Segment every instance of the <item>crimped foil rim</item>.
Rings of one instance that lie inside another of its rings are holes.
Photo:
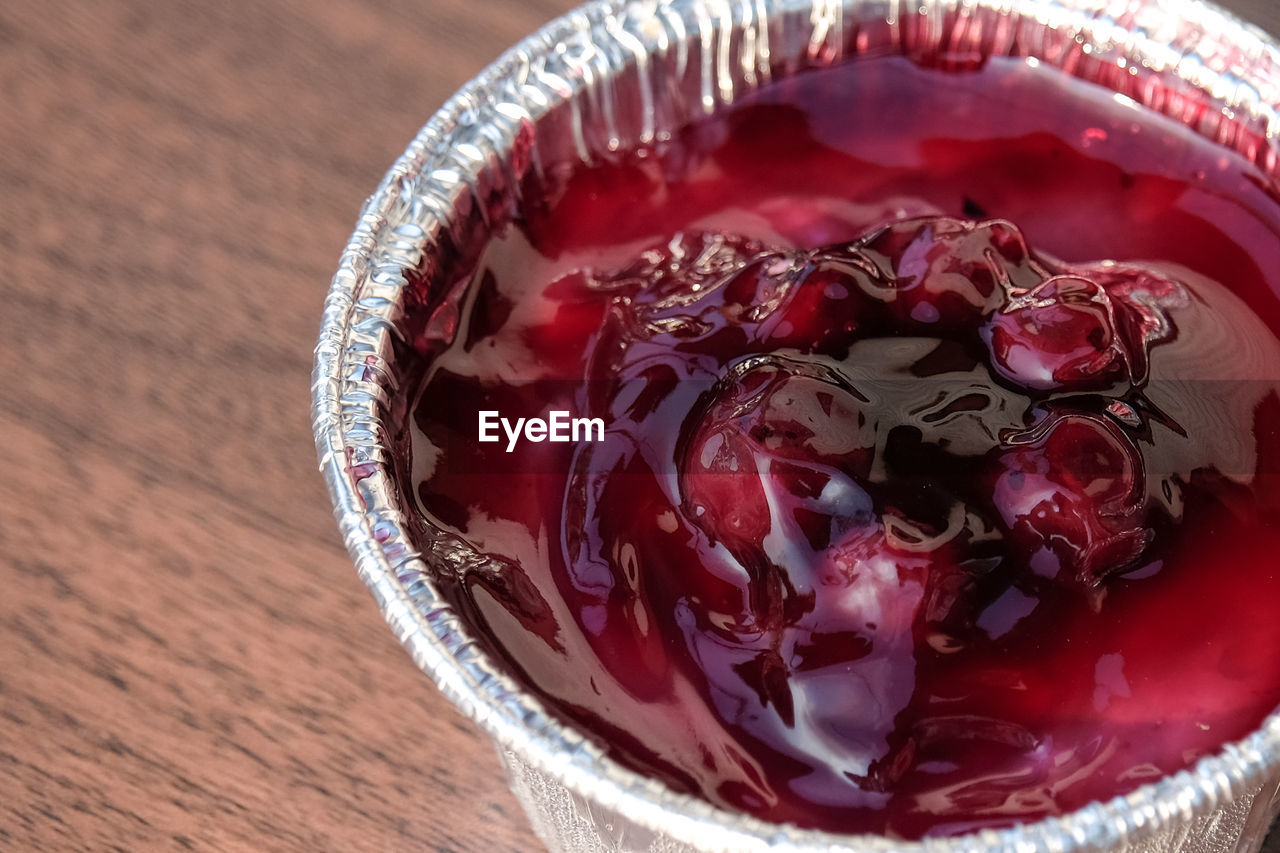
[[[674,3],[598,0],[559,17],[512,48],[456,93],[426,124],[365,205],[329,289],[313,369],[312,416],[318,458],[346,546],[396,636],[445,696],[500,744],[584,799],[615,810],[638,824],[706,850],[862,851],[1068,853],[1133,844],[1178,824],[1209,816],[1220,806],[1259,788],[1280,769],[1280,709],[1255,732],[1192,767],[1104,803],[1095,803],[1064,816],[1002,830],[985,830],[955,837],[908,842],[872,835],[844,835],[765,822],[671,790],[617,763],[583,735],[556,718],[488,660],[434,586],[409,537],[405,518],[399,510],[379,406],[395,388],[386,365],[400,307],[397,297],[432,234],[405,218],[412,200],[423,200],[438,235],[456,212],[458,185],[493,164],[477,157],[457,168],[423,173],[431,155],[447,145],[458,126],[484,118],[501,121],[485,98],[504,80],[528,70],[530,57],[546,56],[572,37],[614,23],[621,13],[651,12]],[[1261,91],[1227,70],[1184,61],[1193,53],[1188,45],[1173,73],[1230,107],[1260,118],[1271,152],[1280,124],[1276,111],[1280,90]],[[1205,33],[1230,36],[1274,69],[1280,68],[1280,49],[1269,35],[1202,0],[1148,0],[1144,5],[1179,19],[1196,21]],[[944,4],[1024,12],[1040,20],[1081,24],[1092,36],[1109,11],[1133,6],[1124,0],[939,0]],[[1129,32],[1123,34],[1149,55],[1169,48]],[[786,8],[816,7],[822,0],[782,0]],[[582,95],[580,88],[558,96],[563,99]]]

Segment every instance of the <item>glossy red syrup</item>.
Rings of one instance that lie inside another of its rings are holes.
[[[626,764],[727,808],[808,827],[916,838],[1035,820],[1130,791],[1251,732],[1280,702],[1280,340],[1280,209],[1253,165],[1092,86],[1011,59],[959,74],[881,58],[792,78],[648,150],[624,152],[596,166],[548,167],[526,217],[492,241],[464,298],[435,305],[418,344],[434,356],[413,409],[413,486],[423,517],[480,552],[442,580],[487,646],[522,681]],[[603,442],[477,443],[478,411],[544,418],[555,408],[606,420]]]

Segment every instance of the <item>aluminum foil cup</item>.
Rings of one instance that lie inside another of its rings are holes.
[[[812,66],[843,62],[862,51],[924,53],[944,42],[953,53],[1026,56],[1105,86],[1180,121],[1275,173],[1280,125],[1280,50],[1273,39],[1209,4],[1192,0],[843,0],[649,0],[593,3],[559,18],[506,53],[434,115],[366,204],[328,295],[314,366],[313,409],[317,452],[347,546],[395,634],[445,695],[492,736],[536,832],[551,849],[564,851],[895,850],[943,853],[984,850],[1026,853],[1107,850],[1137,852],[1256,850],[1280,802],[1280,713],[1272,715],[1258,731],[1189,769],[1105,803],[1017,828],[909,844],[873,836],[841,836],[762,822],[677,793],[616,763],[584,735],[563,723],[484,655],[433,581],[433,570],[451,571],[478,557],[462,543],[434,540],[429,565],[417,548],[433,532],[405,512],[403,427],[409,389],[422,366],[405,333],[425,289],[444,287],[470,262],[486,234],[521,212],[520,179],[555,162],[598,159],[613,150],[648,143],[754,89]]]

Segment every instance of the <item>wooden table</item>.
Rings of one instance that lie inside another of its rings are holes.
[[[445,702],[393,641],[341,545],[315,465],[307,410],[311,353],[325,290],[361,203],[418,128],[448,95],[513,41],[571,5],[565,0],[369,0],[84,3],[73,0],[4,0],[0,16],[0,849],[392,850],[525,851],[537,846],[503,781],[489,741]],[[1267,0],[1249,0],[1259,19],[1280,31],[1280,11]]]

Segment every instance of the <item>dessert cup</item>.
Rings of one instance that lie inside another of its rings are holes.
[[[312,380],[316,448],[347,548],[397,637],[445,695],[492,737],[537,835],[554,851],[878,850],[959,851],[1256,851],[1280,805],[1280,713],[1273,713],[1257,731],[1182,772],[1067,815],[1013,828],[914,842],[802,829],[725,811],[624,768],[593,740],[563,722],[484,653],[432,578],[480,558],[459,541],[444,542],[408,509],[406,420],[409,393],[424,364],[411,342],[422,294],[463,281],[487,235],[517,216],[541,170],[663,140],[670,131],[718,111],[745,93],[799,72],[868,55],[945,56],[960,64],[989,56],[1021,56],[1060,69],[1170,117],[1274,174],[1280,128],[1280,50],[1270,37],[1211,5],[1193,0],[844,0],[671,0],[667,2],[592,3],[556,20],[505,54],[441,108],[397,161],[361,214],[328,295]],[[419,551],[425,536],[434,540],[429,558]]]

